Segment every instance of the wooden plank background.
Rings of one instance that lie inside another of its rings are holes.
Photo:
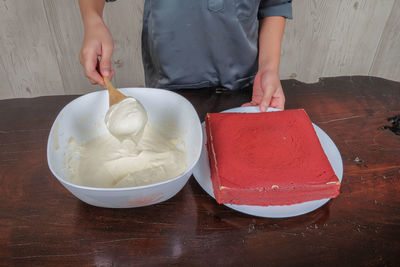
[[[288,20],[282,50],[282,57],[280,71],[282,79],[295,78],[304,82],[315,82],[320,77],[348,75],[370,75],[400,81],[400,0],[294,0],[293,5],[294,20]],[[0,99],[59,94],[80,94],[102,89],[98,86],[92,86],[83,75],[83,70],[79,63],[78,56],[83,36],[83,29],[77,0],[62,1],[58,0],[3,0],[0,4],[0,73]],[[107,4],[104,13],[104,18],[112,33],[115,41],[115,51],[113,57],[113,62],[116,73],[114,82],[117,87],[145,86],[140,46],[143,6],[144,0],[120,0],[116,2]]]

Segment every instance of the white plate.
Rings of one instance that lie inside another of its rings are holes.
[[[305,202],[291,205],[275,206],[258,206],[242,205],[224,204],[228,207],[238,211],[244,213],[256,216],[272,218],[282,218],[296,216],[310,212],[322,206],[330,200],[329,198],[325,199]],[[203,189],[211,196],[215,198],[213,193],[207,149],[206,148],[206,140],[207,136],[205,130],[204,121],[202,125],[203,131],[203,143],[202,152],[198,163],[193,172],[194,177]],[[340,153],[334,143],[324,131],[314,124],[313,125],[325,153],[336,175],[342,181],[343,169],[342,159]],[[223,111],[224,112],[257,113],[259,111],[258,107],[239,107]],[[268,112],[275,111],[279,111],[278,109],[270,108],[269,107]]]

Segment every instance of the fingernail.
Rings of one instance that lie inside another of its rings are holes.
[[[260,108],[262,112],[265,112],[267,110],[267,106],[263,101],[260,105]]]
[[[102,75],[108,77],[110,74],[111,73],[107,70],[104,70],[102,73],[104,74]]]

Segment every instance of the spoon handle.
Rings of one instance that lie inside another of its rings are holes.
[[[110,81],[107,77],[103,77],[107,90],[108,88],[109,96],[109,106],[111,106],[121,101],[126,98],[126,96],[120,92],[112,85]]]

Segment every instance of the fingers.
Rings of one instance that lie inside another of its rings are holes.
[[[98,62],[97,60],[97,56],[88,58],[84,64],[85,72],[85,76],[90,80],[92,84],[99,84],[103,86],[104,86],[104,82],[102,77],[97,70],[96,65],[97,67]]]
[[[248,102],[241,105],[241,107],[258,106],[256,105],[259,105],[255,102],[251,101],[252,102]]]
[[[285,98],[284,97],[274,98],[273,96],[271,103],[271,107],[273,107],[279,109],[284,110],[285,100]]]
[[[89,80],[92,84],[99,84],[103,86],[104,87],[105,85],[102,77],[98,71],[97,70],[98,62],[97,55],[93,49],[92,51],[90,51],[82,52],[80,58],[81,63],[84,68],[85,74],[85,75]]]
[[[102,45],[102,51],[100,63],[100,72],[102,75],[103,76],[110,78],[111,78],[111,72],[112,74],[111,67],[111,59],[113,51],[113,44],[107,44],[107,43]]]
[[[261,112],[266,112],[271,103],[271,101],[273,93],[273,88],[267,88],[264,92],[264,94],[262,98],[261,102],[259,106]]]
[[[258,105],[261,101],[263,96],[263,91],[261,86],[260,75],[257,75],[254,81],[252,94],[252,98],[250,104],[250,105],[254,106]]]
[[[266,73],[261,73],[260,78],[257,88],[254,84],[253,91],[253,102],[259,104],[259,108],[261,112],[266,112],[269,107],[274,107],[280,109],[284,109],[285,98],[282,87],[280,82],[278,73],[272,73],[264,72]],[[257,91],[259,92],[259,97],[257,100],[254,96]]]
[[[271,101],[270,106],[276,108],[283,110],[284,110],[285,100],[285,96],[282,87],[279,87],[273,95]]]
[[[114,69],[113,71],[112,69],[109,77],[110,81],[111,80],[115,73]]]

